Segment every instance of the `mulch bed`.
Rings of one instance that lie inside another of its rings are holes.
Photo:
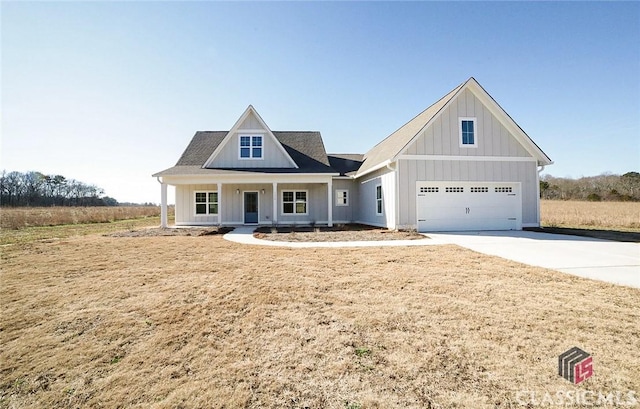
[[[418,240],[427,238],[426,236],[419,234],[414,231],[398,231],[357,224],[349,224],[330,227],[295,226],[279,227],[259,227],[254,234],[256,238],[274,241],[295,242],[326,242],[371,241],[400,240]]]
[[[233,230],[233,227],[191,227],[189,228],[150,228],[128,231],[122,231],[106,235],[104,236],[115,237],[148,237],[171,236],[201,236],[225,234]]]
[[[359,241],[406,240],[418,240],[428,238],[423,235],[419,234],[414,231],[397,231],[357,224],[349,224],[330,227],[293,226],[281,227],[258,227],[253,235],[257,238],[274,241],[289,242],[326,242]],[[151,237],[174,236],[204,236],[225,234],[233,230],[233,227],[212,227],[168,228],[148,228],[110,233],[105,235],[111,237]]]

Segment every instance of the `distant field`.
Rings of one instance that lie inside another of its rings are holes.
[[[116,206],[114,207],[26,207],[10,208],[6,207],[0,208],[0,227],[4,229],[20,229],[28,227],[49,226],[65,225],[70,224],[104,223],[122,220],[159,216],[161,207],[153,206]]]
[[[543,226],[548,227],[566,227],[586,229],[613,229],[625,231],[640,231],[640,202],[595,202],[575,201],[541,200],[541,221]]]

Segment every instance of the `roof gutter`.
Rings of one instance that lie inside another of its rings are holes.
[[[391,162],[390,160],[386,160],[362,173],[356,174],[354,178],[358,178],[365,175],[380,169],[388,166]]]

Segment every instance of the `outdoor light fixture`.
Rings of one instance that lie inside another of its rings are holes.
[[[263,194],[265,194],[265,189],[261,189],[261,194],[265,195]]]
[[[236,194],[240,194],[240,190],[238,189],[236,189]]]

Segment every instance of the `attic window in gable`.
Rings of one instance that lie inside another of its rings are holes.
[[[460,147],[477,147],[476,118],[459,118]]]
[[[239,155],[240,159],[263,159],[263,137],[258,135],[249,135],[247,136],[243,135],[239,137],[240,148],[239,146]]]

